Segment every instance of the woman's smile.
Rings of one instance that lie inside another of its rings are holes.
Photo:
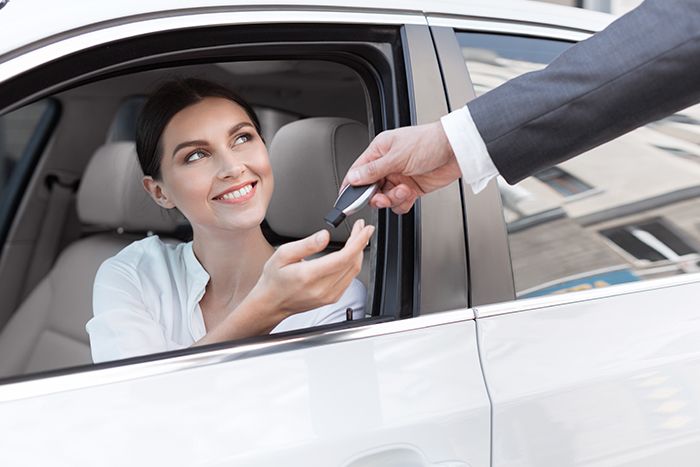
[[[250,117],[242,107],[228,99],[207,97],[175,114],[165,127],[162,137],[164,153],[170,156],[161,158],[162,180],[156,181],[170,204],[178,208],[189,221],[195,231],[208,230],[247,231],[260,225],[264,218],[273,191],[274,183],[266,147]]]
[[[250,200],[255,194],[255,189],[258,183],[254,181],[252,182],[246,182],[230,188],[214,197],[213,200],[229,204],[238,204]]]

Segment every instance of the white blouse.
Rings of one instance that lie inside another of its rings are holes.
[[[188,347],[206,335],[206,329],[199,303],[204,295],[209,276],[194,254],[192,243],[166,244],[155,235],[133,243],[102,264],[96,275],[93,292],[93,318],[85,325],[90,338],[92,357],[95,363]],[[365,286],[355,278],[337,303],[293,315],[280,322],[272,331],[274,333],[346,320],[347,307],[353,308],[353,319],[363,318],[366,295]]]

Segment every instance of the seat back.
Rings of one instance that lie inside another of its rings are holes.
[[[329,117],[315,117],[296,121],[283,126],[276,134],[271,144],[269,154],[275,180],[275,188],[266,218],[270,227],[276,234],[291,238],[302,238],[328,226],[324,221],[324,217],[331,209],[340,189],[340,185],[348,169],[370,142],[367,127],[359,122],[345,118]],[[356,219],[363,218],[370,221],[371,209],[367,207],[345,220],[336,228],[330,230],[332,242],[343,242],[347,240],[353,223]]]
[[[91,363],[91,355],[85,325],[92,315],[92,289],[95,275],[101,263],[149,231],[168,233],[175,231],[182,219],[164,211],[152,202],[141,186],[141,173],[133,142],[108,143],[96,151],[84,174],[78,194],[78,215],[83,223],[101,227],[103,233],[91,235],[75,242],[62,251],[51,269],[22,303],[0,334],[0,377]]]

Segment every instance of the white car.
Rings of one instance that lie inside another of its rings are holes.
[[[345,466],[695,466],[700,452],[700,193],[700,111],[693,107],[512,186],[494,180],[479,196],[457,183],[424,198],[406,215],[366,210],[362,215],[377,226],[360,278],[368,289],[367,318],[286,333],[93,365],[84,323],[91,317],[92,282],[98,265],[132,241],[155,232],[179,242],[188,238],[187,224],[168,230],[148,209],[136,178],[112,171],[110,161],[132,149],[135,116],[149,89],[169,76],[203,76],[230,85],[256,106],[273,157],[286,156],[275,168],[280,185],[266,222],[269,237],[279,244],[315,231],[333,201],[335,182],[374,134],[393,127],[430,122],[516,75],[544,66],[563,50],[609,24],[613,16],[527,1],[386,0],[268,1],[82,1],[13,0],[0,2],[0,190],[0,465]],[[352,138],[336,132],[341,124],[355,128]],[[335,247],[348,236],[341,231],[334,233]]]

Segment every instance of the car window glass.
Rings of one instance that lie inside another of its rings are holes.
[[[700,105],[696,105],[630,133],[577,157],[534,175],[513,186],[498,180],[509,237],[510,251],[517,296],[521,298],[566,292],[699,271],[700,247]],[[526,37],[461,32],[457,34],[477,96],[521,74],[542,68],[572,44],[567,42]]]
[[[49,108],[49,101],[44,100],[26,106],[1,116],[0,117],[0,204],[6,201],[8,185],[21,159],[30,145],[32,139],[37,137],[37,128],[41,118]]]

